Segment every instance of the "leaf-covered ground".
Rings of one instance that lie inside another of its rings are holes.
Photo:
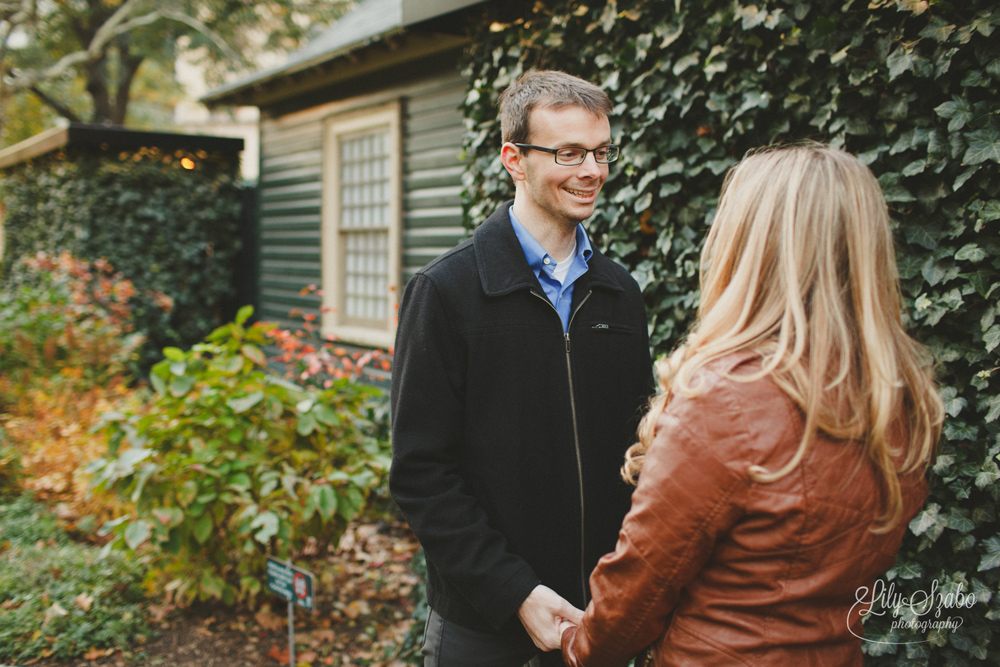
[[[294,616],[297,665],[353,665],[377,667],[404,667],[406,655],[398,648],[412,625],[413,593],[419,578],[412,572],[412,562],[419,547],[405,523],[383,520],[376,523],[355,523],[346,531],[337,550],[326,556],[296,562],[316,575],[317,612],[296,609]],[[107,655],[95,649],[86,661],[58,662],[40,660],[27,663],[38,667],[259,667],[275,667],[289,664],[287,603],[273,596],[255,611],[230,609],[216,606],[179,610],[170,606],[148,605],[149,615],[158,633],[130,654],[118,653]]]

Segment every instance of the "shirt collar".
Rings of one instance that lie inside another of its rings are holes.
[[[522,224],[516,216],[512,205],[509,210],[509,214],[513,229],[522,248],[526,259],[530,267],[536,271],[544,270],[550,272],[555,268],[556,260],[549,255],[541,245]],[[589,239],[583,226],[578,223],[576,230],[576,238],[577,248],[576,257],[581,258],[584,262],[588,262],[593,253]],[[548,263],[544,262],[548,258]]]

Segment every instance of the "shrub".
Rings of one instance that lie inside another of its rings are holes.
[[[285,375],[304,385],[328,388],[332,386],[335,380],[348,378],[363,379],[366,367],[372,366],[387,372],[392,366],[380,349],[350,348],[337,345],[333,337],[321,337],[319,333],[320,327],[315,323],[317,315],[295,307],[289,313],[289,318],[302,317],[301,325],[292,330],[274,328],[267,333],[280,353],[274,360],[287,369]],[[300,289],[300,296],[312,293],[321,298],[323,293],[313,284]]]
[[[99,560],[98,549],[70,542],[58,526],[55,517],[26,494],[9,505],[0,507],[0,660],[26,661],[49,657],[61,659],[95,657],[124,649],[144,640],[148,630],[140,605],[143,598],[141,567],[117,554]]]
[[[84,262],[65,253],[56,258],[39,252],[35,257],[22,258],[12,270],[10,278],[0,293],[0,373],[8,390],[29,387],[35,379],[52,377],[61,373],[74,378],[74,385],[79,388],[108,383],[113,377],[125,374],[143,340],[142,335],[133,331],[131,304],[136,292],[132,282],[123,278],[107,261]]]
[[[164,349],[166,359],[154,366],[150,377],[157,395],[144,412],[107,414],[101,429],[108,439],[109,455],[91,468],[99,487],[112,488],[136,504],[136,512],[105,526],[116,535],[113,542],[134,550],[146,545],[153,551],[156,581],[181,602],[215,597],[227,603],[252,599],[260,590],[266,555],[293,557],[313,538],[321,547],[338,540],[348,522],[363,508],[369,490],[377,485],[388,463],[386,444],[375,437],[365,410],[378,391],[347,379],[334,380],[328,388],[299,386],[268,370],[263,349],[276,325],[265,323],[244,326],[253,309],[244,306],[235,322],[221,327],[187,353],[175,348]]]
[[[955,630],[926,627],[893,627],[903,608],[866,621],[867,665],[1000,664],[996,630],[1000,604],[1000,520],[996,509],[1000,494],[1000,321],[996,298],[1000,292],[1000,124],[996,101],[1000,92],[1000,8],[990,0],[796,0],[676,2],[672,0],[543,0],[518,4],[518,10],[492,3],[474,32],[465,69],[471,83],[464,107],[469,168],[464,179],[470,221],[478,222],[512,191],[497,157],[500,138],[495,102],[500,91],[529,67],[560,68],[603,86],[614,102],[612,134],[624,148],[605,185],[605,202],[587,224],[595,245],[629,268],[643,289],[656,353],[667,353],[687,332],[697,305],[698,251],[714,212],[723,175],[747,150],[774,142],[812,139],[829,142],[858,155],[879,178],[894,222],[908,323],[915,336],[930,346],[940,363],[940,381],[948,415],[926,507],[911,523],[895,568],[887,575],[899,596],[975,594],[972,608],[950,610],[965,623]]]
[[[89,483],[83,477],[83,467],[104,453],[98,441],[88,433],[100,414],[125,401],[142,336],[133,331],[131,313],[135,288],[105,261],[85,262],[64,254],[56,258],[42,254],[21,260],[13,269],[10,280],[0,295],[0,427],[0,493],[16,481],[42,498],[66,502],[65,511],[80,516],[89,512],[103,516],[112,511],[101,498],[86,498]]]
[[[60,151],[5,169],[0,176],[0,193],[4,202],[5,253],[0,277],[16,259],[44,252],[50,255],[65,251],[85,260],[107,259],[133,283],[137,291],[133,308],[137,330],[144,335],[146,341],[140,352],[140,364],[144,371],[161,358],[161,348],[172,345],[188,347],[234,316],[236,258],[240,248],[241,191],[237,181],[237,162],[235,156],[215,152],[159,149],[148,147],[136,150],[90,153],[74,150]],[[168,311],[160,307],[161,294],[167,295],[176,307]]]

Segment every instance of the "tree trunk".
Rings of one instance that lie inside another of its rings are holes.
[[[86,89],[92,100],[93,110],[91,122],[99,124],[106,123],[113,123],[113,111],[109,86],[107,79],[107,55],[103,54],[96,60],[86,64],[84,70],[86,78]]]
[[[134,55],[129,52],[126,40],[120,40],[119,45],[119,55],[120,63],[117,90],[114,100],[113,114],[111,122],[116,125],[124,125],[127,117],[127,110],[130,99],[130,89],[135,76],[144,59],[141,55]]]

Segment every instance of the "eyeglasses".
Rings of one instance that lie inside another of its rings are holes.
[[[587,149],[580,147],[567,147],[555,149],[533,145],[514,143],[520,149],[537,150],[553,154],[557,165],[573,166],[581,164],[585,161],[587,153],[593,152],[596,162],[604,164],[615,162],[619,156],[619,145],[607,145],[592,149]]]

